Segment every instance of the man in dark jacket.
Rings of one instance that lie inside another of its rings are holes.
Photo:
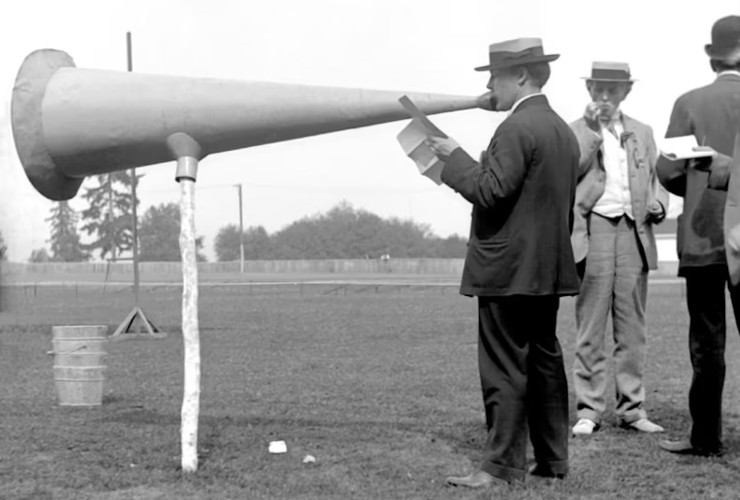
[[[721,413],[725,366],[724,356],[726,333],[725,308],[725,286],[729,288],[736,324],[740,313],[740,287],[728,285],[728,272],[723,233],[723,216],[726,193],[708,188],[708,169],[719,171],[731,161],[735,136],[740,130],[740,16],[728,16],[717,21],[712,28],[712,43],[705,47],[712,69],[718,75],[713,83],[682,95],[675,103],[666,134],[666,138],[693,135],[699,143],[719,152],[710,165],[683,160],[673,161],[661,157],[656,166],[660,182],[671,192],[684,198],[683,212],[679,219],[677,239],[679,259],[679,276],[686,278],[686,297],[690,319],[689,342],[693,374],[689,395],[689,407],[693,423],[689,439],[660,441],[660,446],[668,452],[701,455],[716,455],[722,453],[722,424]]]
[[[560,296],[577,294],[579,286],[570,240],[580,146],[569,126],[553,111],[541,89],[550,76],[549,62],[560,56],[544,54],[540,38],[524,38],[493,44],[489,48],[490,64],[475,69],[489,72],[493,109],[511,113],[500,125],[478,163],[452,139],[430,138],[428,143],[445,163],[440,179],[473,205],[471,232],[460,290],[461,294],[478,297],[479,325],[479,365],[488,432],[483,458],[478,470],[465,477],[448,477],[449,484],[472,487],[524,480],[528,425],[536,461],[531,474],[549,477],[564,477],[568,471],[568,392],[561,348],[555,333]]]

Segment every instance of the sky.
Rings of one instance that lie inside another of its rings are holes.
[[[126,71],[126,32],[132,32],[134,71],[142,73],[383,90],[423,92],[475,96],[486,91],[487,75],[472,69],[488,61],[488,44],[518,37],[542,37],[545,52],[562,55],[551,65],[552,75],[544,90],[556,111],[568,122],[580,117],[588,101],[584,81],[594,60],[628,62],[637,81],[622,107],[624,112],[652,126],[657,140],[663,137],[675,98],[714,79],[703,46],[710,42],[711,25],[722,16],[739,13],[737,0],[714,0],[702,3],[625,0],[615,3],[586,0],[446,0],[137,0],[115,1],[85,0],[23,0],[3,7],[4,25],[0,35],[0,226],[11,261],[26,262],[32,250],[48,246],[50,201],[37,193],[27,180],[16,154],[10,124],[10,101],[16,73],[26,55],[39,48],[65,50],[80,68]],[[395,217],[423,224],[439,237],[468,234],[471,206],[450,189],[421,176],[395,139],[407,122],[402,121],[209,155],[200,162],[196,187],[196,232],[205,237],[206,255],[214,261],[213,241],[220,227],[239,222],[237,184],[242,186],[244,227],[261,226],[273,234],[298,219],[324,213],[343,201],[383,217]],[[506,115],[476,109],[432,116],[434,122],[476,158]],[[137,169],[144,176],[138,188],[140,215],[153,205],[180,201],[174,161]],[[85,207],[80,193],[95,183],[88,179],[70,205],[79,211]],[[680,210],[680,200],[672,199],[671,215]]]

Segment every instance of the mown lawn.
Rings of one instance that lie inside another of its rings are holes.
[[[445,475],[465,473],[477,462],[485,435],[477,369],[475,301],[458,296],[454,287],[376,286],[310,286],[200,288],[202,387],[199,446],[200,466],[196,474],[183,475],[180,470],[180,415],[182,392],[182,337],[180,333],[180,290],[173,287],[143,289],[142,304],[149,317],[170,335],[164,340],[127,340],[108,343],[107,376],[103,406],[91,408],[59,407],[53,381],[50,325],[107,324],[113,330],[133,306],[129,291],[77,288],[6,289],[0,327],[0,498],[6,499],[396,499],[491,498],[488,493],[445,487]],[[657,437],[619,430],[610,414],[604,429],[589,439],[571,440],[571,476],[553,485],[534,480],[506,490],[506,498],[527,499],[740,498],[740,342],[734,325],[728,335],[728,370],[725,391],[725,442],[730,452],[720,459],[675,457],[657,449]],[[689,429],[686,395],[691,375],[686,341],[687,319],[682,284],[651,286],[649,302],[650,344],[646,379],[649,415],[678,437]],[[561,305],[560,334],[570,372],[574,341],[573,302],[566,298]],[[287,454],[268,454],[268,442],[283,439],[289,448]],[[306,454],[316,457],[316,463],[302,463]]]

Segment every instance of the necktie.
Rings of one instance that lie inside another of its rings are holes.
[[[617,120],[610,120],[605,127],[615,138],[619,139],[619,135],[616,130],[615,125]]]

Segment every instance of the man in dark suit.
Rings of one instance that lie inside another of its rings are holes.
[[[728,16],[717,21],[712,28],[712,43],[705,47],[712,69],[718,75],[713,83],[682,95],[675,103],[666,134],[667,138],[693,135],[700,144],[708,146],[720,153],[709,164],[687,160],[673,161],[661,157],[656,166],[660,181],[669,191],[684,198],[683,212],[679,219],[677,239],[679,259],[679,276],[686,278],[686,297],[690,319],[689,342],[693,374],[689,395],[689,407],[692,419],[690,438],[674,441],[666,440],[659,443],[664,450],[675,453],[702,455],[719,455],[722,451],[722,396],[725,374],[724,354],[726,335],[725,306],[725,287],[728,287],[737,325],[740,312],[740,287],[729,284],[723,232],[723,216],[726,192],[708,189],[707,183],[711,178],[706,170],[720,170],[730,163],[735,137],[740,129],[740,16]]]
[[[524,480],[528,429],[531,437],[536,463],[530,472],[534,475],[563,478],[568,472],[568,392],[561,348],[555,333],[560,296],[578,294],[579,285],[570,240],[580,147],[570,127],[553,111],[541,89],[550,76],[549,62],[560,56],[544,54],[540,38],[524,38],[489,45],[489,64],[475,69],[490,72],[489,87],[493,109],[511,112],[498,128],[478,163],[452,139],[430,138],[428,142],[445,164],[440,179],[473,205],[471,231],[460,291],[464,295],[478,297],[479,336],[479,365],[488,434],[480,468],[466,477],[448,477],[448,484],[477,487]]]

